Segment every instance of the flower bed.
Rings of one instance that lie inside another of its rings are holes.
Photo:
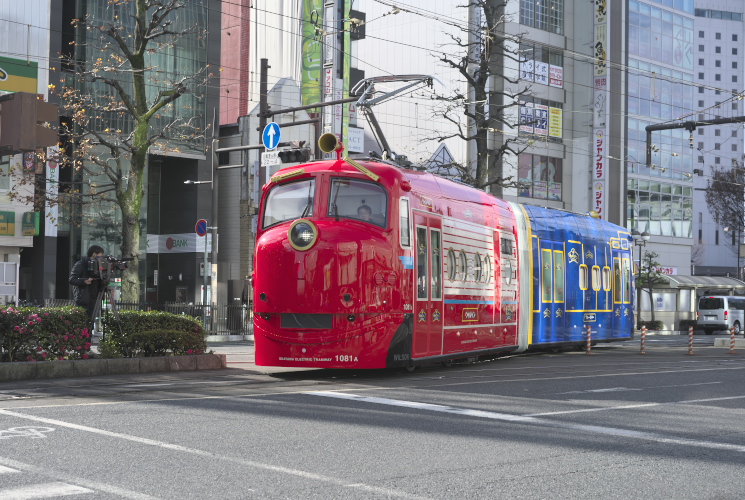
[[[34,308],[18,308],[11,306],[0,306],[0,361],[42,361],[80,359],[87,359],[90,355],[91,335],[88,329],[87,315],[84,309],[76,307]]]

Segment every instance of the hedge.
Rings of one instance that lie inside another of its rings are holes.
[[[77,307],[29,307],[17,308],[13,306],[0,306],[0,361],[33,361],[77,359],[87,359],[90,355],[91,335],[88,329],[88,316],[84,309]]]
[[[191,316],[178,315],[161,311],[120,311],[119,316],[122,326],[110,311],[102,319],[104,338],[99,345],[99,350],[104,357],[147,357],[156,356],[198,354],[206,352],[205,332],[200,322]]]
[[[650,319],[646,321],[639,321],[637,329],[641,329],[645,325],[648,331],[656,331],[664,329],[664,323],[659,320],[651,321]]]
[[[679,330],[688,332],[690,326],[694,326],[694,330],[697,329],[697,320],[685,319],[684,320],[680,320],[679,325]]]

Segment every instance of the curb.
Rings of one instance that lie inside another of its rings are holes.
[[[200,354],[194,355],[138,358],[72,360],[32,362],[8,362],[0,363],[0,382],[40,379],[65,378],[147,373],[223,369],[227,367],[226,354]]]

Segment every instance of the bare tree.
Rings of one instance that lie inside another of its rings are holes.
[[[517,182],[510,176],[505,177],[503,173],[503,159],[508,153],[516,157],[528,147],[528,140],[518,137],[519,117],[518,109],[520,97],[530,94],[529,86],[521,85],[516,74],[512,77],[504,72],[505,62],[512,61],[514,67],[518,67],[520,60],[519,48],[520,36],[506,34],[504,10],[509,0],[471,0],[464,8],[472,9],[476,14],[467,26],[459,26],[465,37],[451,35],[452,42],[463,55],[458,58],[445,53],[437,56],[443,64],[458,71],[470,88],[470,96],[462,92],[434,97],[443,104],[438,114],[453,125],[454,132],[443,134],[436,139],[441,142],[451,138],[458,138],[475,144],[476,159],[472,165],[453,164],[452,168],[458,169],[462,181],[480,189],[485,189],[490,186],[505,187],[517,187]]]
[[[705,198],[708,210],[712,214],[719,225],[726,228],[740,238],[745,226],[745,168],[733,161],[733,165],[729,167],[711,167],[711,177],[705,192]],[[734,245],[734,252],[738,252],[739,245]]]
[[[659,272],[660,263],[656,260],[659,255],[655,252],[644,251],[636,283],[639,291],[646,291],[650,299],[651,321],[655,323],[655,313],[653,293],[655,286],[665,283],[664,275]],[[638,315],[640,316],[641,311],[638,311]],[[638,320],[640,323],[641,319],[639,316]]]
[[[196,143],[204,153],[205,118],[191,111],[196,101],[203,99],[206,82],[211,75],[205,62],[195,63],[184,48],[193,49],[204,45],[206,32],[198,26],[192,14],[197,10],[207,8],[200,1],[172,0],[108,0],[86,17],[73,22],[77,35],[73,54],[62,60],[73,76],[62,81],[58,90],[62,101],[60,114],[65,117],[59,129],[64,143],[59,163],[75,169],[77,181],[71,186],[61,186],[61,193],[51,203],[68,204],[83,217],[83,224],[95,213],[113,214],[104,224],[110,230],[117,217],[115,207],[121,212],[120,237],[122,257],[133,259],[123,274],[122,295],[124,301],[137,301],[139,297],[140,215],[144,192],[144,175],[148,156],[153,149],[164,155]],[[176,106],[177,101],[188,95],[195,96],[182,106]],[[36,190],[43,197],[51,194]]]

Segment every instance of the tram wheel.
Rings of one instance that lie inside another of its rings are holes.
[[[408,372],[414,372],[418,367],[417,365],[409,364],[411,365],[406,365],[405,368],[407,371]]]
[[[447,360],[441,362],[442,367],[448,368],[452,366],[453,364],[453,360]]]

